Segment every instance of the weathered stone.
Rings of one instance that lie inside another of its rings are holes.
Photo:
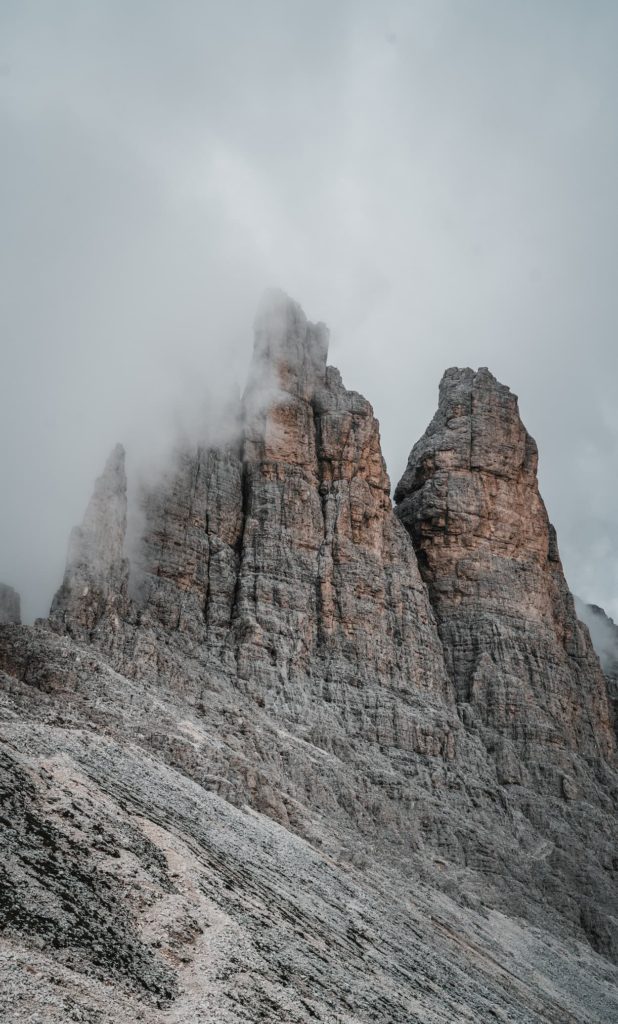
[[[612,757],[615,749],[603,676],[586,630],[582,630],[562,570],[555,536],[537,487],[537,447],[519,419],[516,397],[486,370],[450,369],[441,382],[439,408],[424,437],[413,447],[406,471],[395,492],[398,514],[411,535],[436,614],[449,670],[459,703],[474,705],[484,723],[518,742],[521,759],[535,759],[538,745],[580,752],[584,756]]]
[[[609,827],[606,865],[614,862],[610,850],[615,823],[615,745],[606,685],[587,630],[579,623],[561,566],[555,534],[537,488],[537,447],[519,419],[516,397],[486,370],[450,369],[441,382],[439,407],[423,438],[412,449],[406,471],[395,492],[398,515],[411,536],[435,613],[461,718],[469,731],[480,739],[495,762],[497,780],[511,792],[510,802],[536,823],[555,868],[554,879],[536,862],[529,864],[530,886],[554,890],[544,897],[568,905],[555,886],[558,875],[579,906],[580,922],[593,921],[588,932],[593,941],[617,942],[614,926],[601,905],[592,914],[591,888],[580,889],[580,863],[596,856],[597,835],[586,836],[592,805],[599,828]],[[556,814],[555,797],[569,801],[568,815]],[[570,856],[566,856],[565,829],[570,834]],[[505,860],[500,869],[508,875],[512,869]]]
[[[308,323],[300,307],[278,292],[271,295],[258,316],[253,362],[243,403],[241,442],[223,449],[182,451],[168,477],[144,496],[146,528],[141,560],[142,590],[141,623],[176,631],[221,657],[235,671],[240,684],[262,694],[289,686],[290,678],[300,673],[339,687],[378,679],[386,686],[443,691],[447,682],[433,616],[410,543],[391,511],[389,481],[380,447],[378,425],[368,401],[344,388],[338,371],[326,366],[327,330]]]
[[[242,467],[239,444],[220,449],[179,450],[173,467],[159,484],[143,494],[143,505],[146,528],[137,568],[141,626],[159,626],[210,646],[218,652],[228,636],[234,610],[243,523]]]
[[[339,685],[378,679],[386,686],[443,691],[445,683],[442,653],[435,631],[433,617],[412,550],[392,514],[389,481],[380,447],[379,428],[368,401],[344,388],[338,371],[326,366],[327,332],[323,325],[309,325],[299,306],[276,293],[258,318],[253,366],[245,399],[244,488],[245,509],[235,626],[239,678],[255,677],[257,664],[275,685],[284,685],[293,673],[313,674]],[[254,400],[265,379],[272,399],[265,405]]]

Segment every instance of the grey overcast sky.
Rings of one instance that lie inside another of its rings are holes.
[[[401,475],[410,448],[434,413],[440,376],[447,365],[486,365],[518,394],[524,421],[539,443],[541,483],[573,590],[618,616],[618,361],[616,335],[618,316],[618,2],[597,0],[274,1],[0,0],[1,225],[0,244],[2,500],[0,504],[0,578],[22,590],[25,618],[45,613],[62,573],[69,529],[79,519],[108,451],[117,440],[126,442],[133,472],[178,424],[194,418],[235,379],[241,384],[250,352],[253,314],[264,287],[280,286],[331,328],[331,357],[348,385],[368,395],[381,422],[384,450],[393,482]]]

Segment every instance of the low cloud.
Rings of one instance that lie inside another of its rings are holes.
[[[447,365],[486,365],[519,395],[523,418],[539,444],[541,483],[573,590],[618,614],[616,423],[618,284],[614,249],[618,218],[615,182],[618,138],[615,4],[570,4],[557,16],[548,5],[367,2],[288,4],[278,0],[232,6],[188,0],[179,9],[151,3],[30,4],[5,4],[0,17],[0,119],[5,145],[0,177],[4,199],[0,258],[3,371],[0,380],[3,497],[0,528],[0,578],[22,590],[25,618],[44,613],[61,578],[70,526],[80,520],[94,481],[116,441],[126,444],[130,480],[155,465],[178,432],[203,435],[218,418],[221,396],[244,386],[257,301],[265,288],[278,284],[331,329],[331,361],[340,367],[347,385],[368,395],[380,420],[385,454],[394,483],[436,408],[438,381]]]

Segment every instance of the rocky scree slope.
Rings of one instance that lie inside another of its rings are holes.
[[[536,483],[536,448],[520,422],[515,398],[486,371],[447,371],[436,417],[412,453],[392,511],[377,422],[366,399],[345,389],[337,371],[326,365],[327,331],[308,323],[298,305],[276,293],[258,315],[253,366],[232,441],[180,451],[163,480],[142,494],[143,539],[129,566],[125,550],[127,507],[123,450],[113,451],[79,529],[72,534],[66,573],[48,619],[32,628],[6,624],[0,633],[3,866],[2,951],[7,1009],[18,1020],[300,1021],[605,1021],[618,1014],[615,747],[606,684],[585,627],[578,622]]]

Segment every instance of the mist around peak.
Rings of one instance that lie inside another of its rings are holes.
[[[8,3],[0,13],[1,123],[7,151],[0,170],[5,202],[0,257],[3,284],[0,434],[4,439],[0,575],[23,593],[25,620],[44,613],[62,572],[68,529],[83,516],[95,476],[118,437],[126,445],[129,470],[161,464],[179,432],[193,438],[226,421],[219,397],[243,386],[251,354],[253,313],[265,288],[277,283],[332,329],[331,357],[348,386],[367,396],[375,407],[391,477],[397,480],[433,412],[436,383],[448,365],[488,366],[520,396],[523,418],[540,445],[542,486],[573,589],[616,613],[618,583],[616,453],[618,448],[614,175],[618,147],[615,48],[618,12],[614,5],[571,5],[559,22],[547,6],[480,3],[480,19],[460,5],[386,4],[243,5],[243,12],[188,0],[182,18],[166,6],[95,4],[80,8],[61,0],[53,7]]]

